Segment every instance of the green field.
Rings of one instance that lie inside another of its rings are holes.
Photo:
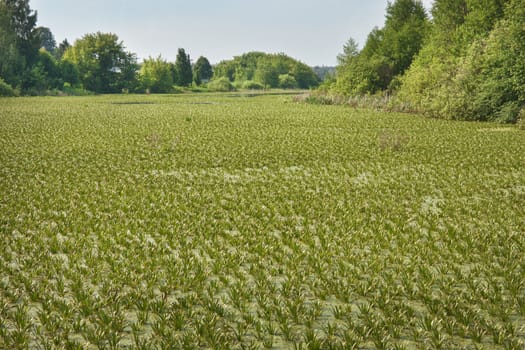
[[[312,349],[522,349],[525,345],[525,133],[512,126],[427,119],[419,116],[358,110],[342,106],[319,106],[296,103],[290,95],[190,94],[182,95],[15,98],[0,100],[0,349],[41,348]]]

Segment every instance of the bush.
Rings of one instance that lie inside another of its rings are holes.
[[[1,78],[0,79],[0,96],[5,97],[15,96],[15,90]]]
[[[90,91],[86,90],[81,87],[71,86],[71,84],[67,83],[65,83],[63,89],[63,93],[69,96],[85,96],[94,95],[94,93]]]
[[[457,43],[462,50],[447,50],[441,41],[432,41],[422,49],[410,68],[402,79],[402,85],[398,96],[416,109],[431,116],[450,119],[492,121],[504,123],[513,123],[517,121],[519,110],[525,103],[525,42],[523,38],[523,30],[525,23],[525,0],[512,0],[507,2],[504,18],[495,23],[496,16],[486,23],[489,29],[495,24],[494,28],[463,43]]]
[[[222,77],[215,80],[213,80],[208,83],[208,87],[210,91],[225,92],[233,91],[236,89],[235,88],[229,80],[229,79],[225,77]]]
[[[518,116],[517,125],[518,129],[523,130],[525,131],[525,106],[523,106]]]
[[[244,89],[255,90],[260,90],[264,89],[264,86],[258,82],[250,80],[246,80],[242,85],[243,90]]]
[[[298,84],[295,78],[292,76],[288,74],[283,74],[279,75],[279,87],[283,89],[294,89],[298,87]]]

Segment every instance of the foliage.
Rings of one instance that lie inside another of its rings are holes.
[[[2,97],[6,97],[15,96],[15,92],[13,88],[8,84],[0,77],[0,96]]]
[[[342,66],[343,65],[347,64],[353,58],[357,56],[358,56],[359,52],[358,44],[357,43],[353,38],[349,38],[347,42],[343,47],[343,53],[340,53],[337,57],[338,65]]]
[[[298,84],[294,76],[293,76],[289,74],[282,74],[278,76],[279,81],[279,85],[278,86],[283,89],[296,89],[298,86]]]
[[[321,106],[289,103],[289,97],[269,94],[203,94],[163,96],[121,95],[83,97],[3,99],[0,104],[0,209],[2,214],[0,224],[0,349],[42,348],[245,349],[279,348],[286,349],[524,349],[525,226],[523,208],[525,196],[525,134],[513,127],[491,123],[462,123],[338,106]]]
[[[89,90],[100,93],[109,93],[120,92],[124,89],[133,89],[136,84],[135,78],[138,67],[136,60],[136,55],[126,51],[124,46],[116,34],[96,32],[98,33],[86,34],[80,39],[75,41],[74,45],[67,49],[63,58],[77,65],[81,81],[84,87]]]
[[[392,81],[397,82],[397,77],[401,76],[410,65],[414,57],[418,52],[422,45],[429,27],[427,16],[420,1],[412,0],[398,0],[388,4],[385,24],[383,28],[375,28],[369,35],[363,48],[359,53],[356,41],[351,39],[345,44],[343,53],[338,56],[337,80],[333,86],[333,91],[348,95],[371,94],[389,89],[394,89],[396,85],[391,85]]]
[[[197,85],[201,85],[203,82],[205,83],[209,81],[212,77],[213,75],[213,71],[212,67],[210,63],[206,57],[201,56],[197,60],[193,68],[194,80]]]
[[[440,0],[435,2],[432,11],[434,22],[429,40],[403,78],[399,98],[410,103],[418,110],[433,116],[451,119],[515,121],[520,102],[516,92],[520,84],[508,84],[515,79],[517,72],[510,68],[518,60],[523,48],[516,47],[516,50],[506,51],[508,46],[520,45],[522,41],[518,28],[505,33],[503,26],[519,27],[520,20],[516,17],[511,19],[510,12],[518,12],[523,1],[482,0],[459,1]],[[505,3],[516,8],[506,12],[509,19],[503,19]]]
[[[320,90],[326,94],[340,94],[348,96],[382,93],[395,94],[399,105],[436,117],[450,119],[499,121],[504,123],[516,122],[519,112],[525,104],[524,94],[525,86],[523,65],[525,48],[524,34],[525,2],[521,0],[435,0],[432,7],[432,22],[428,21],[421,2],[412,0],[398,0],[388,4],[384,28],[372,30],[363,49],[358,51],[356,41],[350,39],[339,56],[336,79],[323,84]]]
[[[187,54],[183,48],[179,48],[175,64],[175,69],[176,75],[174,81],[176,85],[181,86],[190,86],[193,80],[193,76],[191,62],[189,54]]]
[[[260,90],[264,89],[264,87],[261,83],[251,80],[247,80],[243,82],[242,87],[243,89],[256,90]]]
[[[32,68],[26,76],[22,85],[22,88],[32,94],[41,94],[48,90],[62,88],[64,82],[62,79],[62,72],[54,57],[44,48],[42,48],[39,53],[36,61]]]
[[[149,91],[153,93],[163,93],[170,92],[173,86],[173,81],[171,68],[169,63],[160,56],[155,59],[153,58],[146,59],[141,66],[139,73],[139,78],[140,86],[143,91]]]
[[[525,107],[523,107],[520,111],[518,115],[518,117],[517,124],[516,122],[518,128],[522,130],[525,130]]]
[[[315,87],[319,85],[319,79],[313,70],[305,64],[283,54],[268,54],[260,52],[250,52],[233,58],[233,60],[223,61],[216,65],[214,71],[214,77],[226,77],[232,82],[236,82],[241,87],[245,81],[256,81],[267,88],[275,88],[279,87],[279,75],[288,75],[294,78],[297,83],[297,87],[304,89]]]
[[[35,30],[35,35],[37,39],[38,37],[39,47],[43,48],[47,51],[53,54],[56,48],[56,42],[54,36],[49,28],[45,27],[37,27]]]
[[[67,60],[60,60],[58,63],[58,67],[60,71],[62,80],[66,83],[67,83],[71,86],[75,86],[79,84],[80,80],[78,68],[75,64]]]
[[[333,79],[335,77],[336,69],[335,67],[329,66],[316,66],[312,68],[312,69],[322,83],[323,82]]]
[[[35,33],[36,13],[30,9],[28,0],[0,0],[0,75],[9,84],[13,86],[19,86],[24,83],[24,78],[28,76],[32,66],[38,55],[39,41]]]
[[[266,88],[270,88],[277,87],[279,83],[279,71],[275,69],[271,57],[262,57],[257,63],[256,69],[254,75],[254,80],[259,82]]]
[[[224,77],[219,77],[221,78],[214,79],[210,81],[207,85],[207,86],[211,91],[224,92],[234,91],[235,89],[232,83],[228,79]]]
[[[505,11],[505,17],[498,22],[487,38],[479,39],[473,42],[460,66],[460,71],[457,77],[457,82],[466,101],[466,108],[462,114],[467,119],[492,120],[503,122],[516,122],[520,109],[525,107],[525,0],[512,0]]]
[[[59,60],[61,60],[66,50],[71,46],[67,39],[64,39],[58,46],[55,50],[54,53],[55,57]]]

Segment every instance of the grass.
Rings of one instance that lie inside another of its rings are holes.
[[[521,349],[525,344],[525,134],[514,127],[500,133],[501,125],[425,119],[417,116],[296,103],[288,95],[198,94],[193,95],[54,97],[1,99],[0,113],[0,348],[74,348],[355,349]]]

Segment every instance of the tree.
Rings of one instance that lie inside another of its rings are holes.
[[[234,81],[235,77],[236,69],[236,64],[235,60],[224,60],[215,65],[213,72],[213,79],[223,77],[227,78],[230,82]]]
[[[9,85],[16,86],[21,85],[31,67],[35,62],[38,55],[39,44],[38,39],[35,34],[35,26],[37,18],[36,13],[29,8],[29,0],[0,0],[0,74]]]
[[[14,32],[11,28],[11,23],[7,5],[4,1],[0,0],[0,78],[4,78],[6,84],[16,85],[18,80],[16,77],[21,67],[21,59],[16,43],[16,37]]]
[[[37,60],[30,70],[26,72],[22,86],[25,92],[33,95],[34,94],[40,94],[53,88],[61,88],[63,84],[57,64],[53,56],[43,48],[39,52]]]
[[[179,48],[175,64],[175,68],[177,75],[175,83],[179,86],[190,86],[193,80],[193,76],[191,62],[189,54],[187,54],[183,48]]]
[[[9,29],[14,32],[17,47],[22,57],[24,57],[28,66],[34,62],[38,54],[39,44],[39,39],[36,35],[35,27],[37,19],[37,15],[29,6],[29,0],[2,0],[6,6],[6,13],[10,18]]]
[[[424,8],[419,0],[398,0],[388,3],[384,28],[374,28],[369,35],[363,48],[358,54],[356,44],[352,39],[345,46],[343,54],[339,56],[338,76],[333,87],[337,92],[347,94],[367,94],[397,88],[398,77],[404,74],[421,48],[428,32],[429,22]]]
[[[279,87],[283,89],[294,89],[298,87],[298,85],[296,79],[292,76],[288,74],[283,74],[279,75]]]
[[[410,65],[414,57],[419,51],[428,32],[429,24],[425,9],[420,1],[412,0],[398,0],[393,3],[388,4],[385,26],[383,30],[383,40],[381,49],[382,53],[391,63],[392,76],[401,75]]]
[[[64,83],[68,83],[71,86],[77,86],[80,82],[80,80],[78,68],[75,64],[67,60],[61,60],[58,62],[58,66],[60,73],[60,75]]]
[[[43,48],[50,53],[54,52],[56,48],[56,42],[54,36],[49,28],[45,27],[37,27],[35,30],[35,35],[38,39],[40,48]]]
[[[319,86],[319,79],[312,68],[284,54],[269,54],[261,52],[251,52],[235,57],[231,60],[221,62],[214,67],[214,78],[225,77],[231,81],[235,81],[236,85],[243,86],[246,81],[249,85],[255,82],[261,84],[266,88],[274,88],[279,86],[279,75],[288,75],[296,81],[297,87],[304,88],[309,88]]]
[[[343,47],[343,53],[341,53],[337,56],[337,60],[339,65],[344,65],[346,62],[355,57],[359,54],[358,45],[356,41],[352,38],[349,38],[348,40]]]
[[[199,57],[194,66],[193,71],[194,76],[194,80],[197,85],[201,85],[202,82],[206,82],[210,80],[211,79],[213,75],[213,71],[212,67],[210,63],[206,57],[200,56],[202,57]]]
[[[116,34],[99,32],[92,34],[87,34],[75,42],[64,54],[63,59],[72,62],[78,66],[81,81],[85,88],[94,92],[107,93],[119,92],[123,89],[129,89],[134,87],[136,80],[136,72],[138,67],[135,54],[125,51],[125,47]]]
[[[55,50],[54,53],[56,58],[60,60],[63,56],[66,50],[71,46],[67,39],[64,39]]]
[[[499,21],[489,33],[487,37],[483,37],[473,41],[469,46],[466,56],[461,62],[460,69],[462,73],[457,75],[455,81],[464,100],[457,112],[462,119],[477,120],[488,120],[506,123],[517,121],[521,109],[525,110],[525,9],[525,0],[511,0],[508,5],[504,18]],[[492,12],[488,7],[485,12]]]
[[[139,80],[142,89],[150,91],[154,93],[163,93],[168,92],[172,89],[173,81],[170,64],[159,56],[155,59],[150,57],[149,59],[144,60],[139,72]]]
[[[266,88],[273,88],[278,86],[279,82],[279,73],[273,68],[271,57],[266,57],[258,61],[257,68],[255,74],[254,79],[260,83]]]
[[[303,63],[298,61],[295,61],[290,70],[290,74],[293,76],[296,81],[299,88],[303,89],[307,89],[313,87],[317,87],[319,84],[319,79],[315,73],[310,67]]]
[[[432,10],[433,24],[425,44],[402,79],[399,98],[421,112],[436,117],[452,119],[475,119],[479,120],[496,119],[503,121],[513,121],[517,116],[519,89],[514,88],[521,74],[515,74],[511,71],[524,64],[515,65],[508,60],[523,41],[523,36],[511,33],[510,28],[514,21],[507,21],[512,17],[511,13],[520,13],[519,8],[525,6],[524,0],[435,0]],[[497,25],[501,22],[509,26],[508,31]],[[493,54],[501,50],[499,55]]]

